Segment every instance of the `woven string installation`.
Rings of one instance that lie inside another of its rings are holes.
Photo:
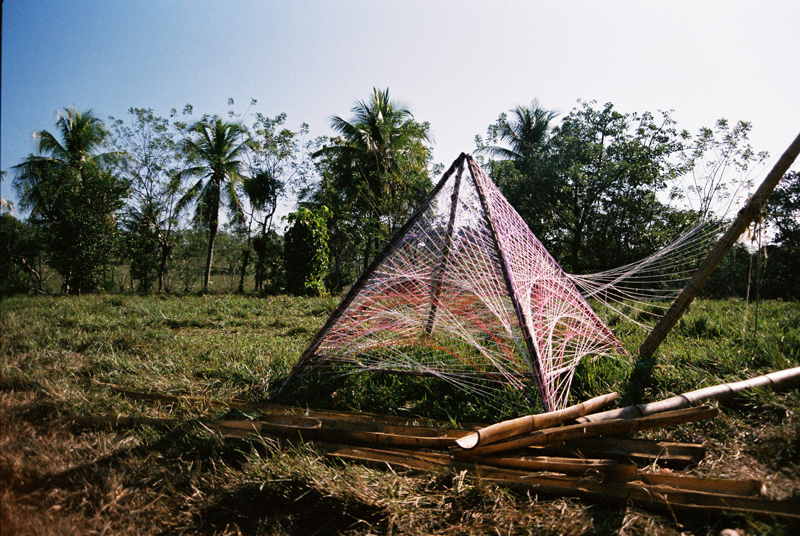
[[[582,358],[625,353],[624,349],[591,308],[576,287],[470,155],[461,154],[421,206],[360,277],[295,366],[289,378],[308,367],[354,365],[358,371],[390,371],[434,375],[482,395],[500,386],[538,395],[546,412],[566,406],[575,368]]]

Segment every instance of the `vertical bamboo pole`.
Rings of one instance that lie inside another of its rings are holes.
[[[658,347],[688,308],[712,273],[743,232],[758,215],[767,199],[797,157],[800,152],[800,133],[783,154],[745,206],[739,213],[727,231],[719,240],[685,288],[680,293],[667,312],[653,329],[639,349],[639,356],[644,359],[650,359]]]

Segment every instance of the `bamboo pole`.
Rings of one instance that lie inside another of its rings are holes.
[[[468,155],[467,162],[476,190],[489,227],[494,249],[497,255],[508,295],[514,308],[518,326],[521,330],[528,352],[529,365],[535,382],[540,394],[545,409],[549,412],[553,410],[554,402],[551,398],[544,381],[545,377],[529,326],[525,319],[524,313],[516,293],[509,262],[505,251],[500,242],[500,236],[495,219],[494,213],[485,193],[482,182],[484,175],[472,157]]]
[[[796,383],[800,384],[800,366],[737,382],[721,384],[681,394],[656,402],[632,406],[581,417],[576,420],[582,423],[598,422],[611,419],[624,419],[651,415],[661,412],[689,407],[693,405],[711,400],[716,400],[722,402],[729,400],[737,393],[746,389],[761,387],[770,387],[775,388],[788,386]]]
[[[639,349],[639,356],[645,359],[652,357],[658,347],[688,308],[719,263],[754,219],[758,216],[767,199],[797,157],[800,152],[800,133],[782,155],[757,190],[740,211],[731,226],[715,245],[691,280],[678,296],[669,309],[653,329]]]
[[[266,421],[183,421],[176,419],[117,416],[77,416],[72,419],[73,424],[81,426],[104,426],[127,427],[142,425],[171,428],[186,424],[193,424],[209,431],[218,433],[225,437],[246,437],[252,435],[263,435],[282,438],[299,438],[303,440],[327,441],[363,445],[371,445],[406,448],[424,448],[442,450],[454,447],[459,432],[436,433],[427,428],[419,430],[414,427],[389,426],[387,431],[365,430],[350,423],[324,421],[320,419],[295,416],[285,416]]]
[[[687,477],[673,477],[640,472],[634,481],[601,480],[579,476],[533,472],[527,469],[513,469],[454,461],[442,455],[395,451],[378,451],[371,449],[355,449],[332,445],[326,455],[352,461],[357,461],[381,468],[389,467],[425,471],[447,468],[465,471],[479,480],[505,487],[516,488],[552,496],[578,496],[593,500],[626,504],[631,503],[641,507],[670,511],[676,510],[691,513],[712,514],[738,512],[778,517],[791,520],[800,520],[800,502],[793,500],[774,501],[755,496],[756,489],[760,483],[753,481],[706,479]]]
[[[683,443],[637,439],[628,439],[615,437],[597,437],[574,440],[559,446],[538,447],[534,450],[535,454],[542,456],[595,458],[614,459],[625,461],[631,461],[640,465],[649,465],[657,461],[660,465],[675,466],[684,466],[696,464],[704,458],[706,450],[703,444]]]
[[[472,433],[458,440],[457,445],[464,449],[470,449],[497,442],[510,437],[526,434],[535,430],[552,427],[568,420],[577,418],[596,411],[619,397],[616,392],[591,399],[576,405],[561,410],[535,415],[526,416],[497,423]]]
[[[630,419],[619,419],[573,425],[536,431],[525,437],[500,442],[469,450],[456,450],[453,454],[458,459],[468,460],[492,454],[507,452],[533,446],[542,446],[580,438],[614,434],[630,433],[686,423],[715,417],[719,413],[718,409],[705,406],[692,408],[666,412],[660,414]]]

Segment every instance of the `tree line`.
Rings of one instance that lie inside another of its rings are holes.
[[[258,113],[194,118],[191,105],[161,118],[150,109],[131,108],[127,118],[103,121],[90,110],[65,109],[58,116],[55,132],[36,131],[37,151],[12,168],[12,181],[27,219],[19,220],[5,203],[0,232],[3,250],[0,292],[45,292],[46,269],[55,273],[65,294],[124,288],[141,292],[169,292],[208,291],[212,281],[223,281],[226,289],[240,292],[314,294],[347,288],[426,196],[444,166],[433,162],[429,124],[415,119],[406,104],[391,98],[388,90],[375,89],[367,99],[354,102],[349,119],[335,116],[329,121],[335,135],[306,140],[308,125],[290,131],[284,114],[271,118]],[[547,248],[569,273],[585,273],[619,266],[651,254],[703,219],[724,218],[726,207],[738,207],[751,185],[752,170],[768,156],[749,146],[750,123],[721,121],[693,135],[678,128],[670,112],[621,113],[610,103],[581,102],[563,118],[533,102],[501,114],[483,136],[476,136],[475,153],[488,174]],[[720,269],[721,276],[709,283],[709,291],[721,295],[742,294],[741,281],[753,276],[751,251],[768,252],[756,273],[765,297],[800,298],[800,277],[793,268],[800,257],[800,175],[790,172],[773,195],[754,236],[766,226],[770,237],[754,248],[744,248]],[[281,235],[275,216],[280,202],[295,199],[297,209],[286,217],[287,231]]]

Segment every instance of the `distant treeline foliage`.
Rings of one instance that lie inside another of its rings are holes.
[[[197,291],[314,294],[338,292],[350,285],[426,196],[444,168],[432,160],[430,124],[416,120],[406,105],[391,98],[388,90],[374,89],[368,99],[354,103],[350,118],[331,117],[334,136],[305,140],[308,125],[290,131],[284,113],[272,118],[249,111],[258,104],[254,99],[245,113],[194,118],[192,105],[159,118],[151,109],[131,108],[127,118],[102,121],[90,110],[65,109],[58,117],[55,132],[36,131],[37,151],[12,168],[10,174],[20,205],[0,204],[0,294],[110,291],[187,293]],[[484,137],[476,136],[475,152],[483,167],[538,237],[569,273],[588,273],[622,265],[654,253],[700,220],[722,219],[736,211],[752,187],[753,169],[767,158],[748,143],[749,123],[722,120],[694,135],[679,129],[668,112],[621,113],[609,103],[581,102],[561,119],[535,101],[501,114]],[[705,288],[706,295],[800,300],[800,173],[790,171],[778,187],[745,242],[729,254]],[[296,199],[296,211],[285,217],[285,236],[275,216],[280,203]]]

